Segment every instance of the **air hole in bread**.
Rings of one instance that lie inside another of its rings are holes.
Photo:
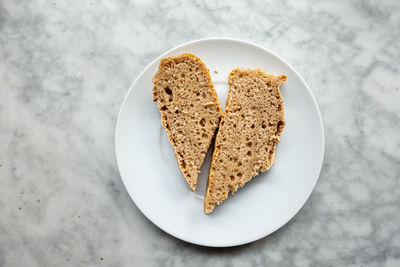
[[[200,121],[200,124],[203,128],[205,125],[205,120],[203,117]]]
[[[279,121],[277,124],[277,129],[278,133],[281,129],[280,129],[283,124],[284,126],[284,122],[283,121]]]
[[[172,96],[173,95],[172,90],[168,87],[164,88],[164,89],[167,94]]]
[[[266,127],[264,120],[262,123],[262,128],[265,129]]]

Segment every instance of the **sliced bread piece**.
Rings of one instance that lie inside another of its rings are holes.
[[[193,55],[185,53],[181,55],[162,59],[160,63],[158,71],[153,78],[153,100],[158,102],[158,107],[161,114],[161,122],[167,133],[168,138],[174,149],[176,158],[181,171],[188,183],[191,190],[194,191],[197,183],[198,174],[219,123],[222,113],[219,101],[211,80],[208,69],[200,59]]]
[[[285,75],[276,76],[267,74],[259,69],[234,69],[229,75],[228,81],[230,89],[226,105],[225,113],[221,121],[216,138],[204,205],[204,211],[209,214],[215,207],[228,197],[229,191],[233,193],[258,174],[269,169],[274,162],[274,151],[285,124],[283,101],[278,87],[287,80]]]

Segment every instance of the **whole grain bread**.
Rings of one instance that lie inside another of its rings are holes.
[[[153,78],[153,100],[158,102],[158,107],[161,114],[161,122],[167,133],[168,138],[174,149],[176,158],[181,171],[188,183],[191,190],[194,191],[197,183],[198,174],[212,139],[217,128],[222,114],[223,113],[209,74],[209,71],[201,60],[195,56],[187,53],[182,55],[165,58],[161,60],[158,71]]]
[[[274,162],[275,148],[285,124],[283,101],[278,87],[287,80],[285,75],[276,76],[267,74],[259,69],[234,69],[229,75],[228,81],[230,88],[224,116],[221,120],[215,143],[215,147],[212,159],[204,205],[204,212],[211,213],[215,207],[228,197],[230,191],[234,193],[252,179],[256,175],[269,169]]]

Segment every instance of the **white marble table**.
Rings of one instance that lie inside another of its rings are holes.
[[[29,1],[1,0],[0,5],[0,266],[184,266],[338,266],[400,266],[400,1],[222,1],[158,1],[154,2],[104,1],[39,0]],[[275,51],[296,68],[309,84],[321,109],[326,131],[326,148],[325,161],[319,181],[310,199],[294,219],[279,231],[255,243],[234,248],[214,249],[187,244],[164,233],[146,219],[133,204],[122,184],[116,165],[114,153],[114,130],[118,111],[125,93],[137,74],[159,54],[186,41],[215,36],[234,37],[254,42]]]

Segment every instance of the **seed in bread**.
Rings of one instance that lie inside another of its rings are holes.
[[[187,53],[181,55],[162,59],[160,63],[158,71],[153,78],[153,100],[158,102],[158,107],[161,114],[161,122],[167,133],[169,140],[173,147],[178,164],[181,171],[188,183],[191,190],[194,191],[197,183],[198,174],[219,123],[222,112],[218,98],[210,78],[209,71],[201,60],[195,56]]]
[[[275,76],[267,74],[259,69],[234,69],[229,75],[228,81],[230,88],[224,116],[221,120],[215,143],[215,147],[212,159],[204,205],[204,212],[211,213],[215,207],[228,197],[230,191],[234,193],[252,179],[256,175],[269,169],[274,162],[275,148],[285,124],[283,105],[283,101],[278,87],[286,81],[286,75]]]

